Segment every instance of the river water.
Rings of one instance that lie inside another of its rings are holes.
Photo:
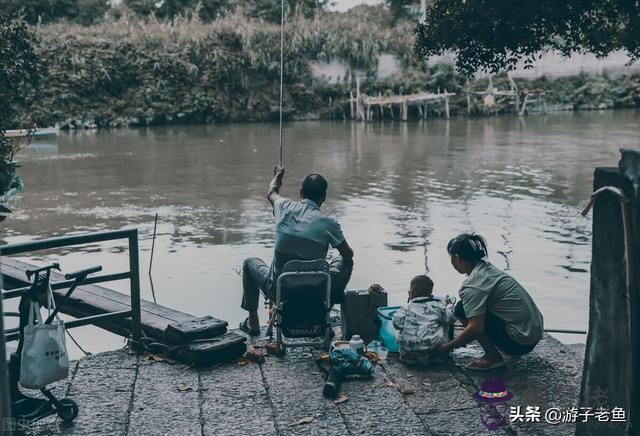
[[[584,113],[568,113],[539,117],[462,118],[405,123],[296,122],[284,127],[286,177],[282,194],[296,198],[301,178],[309,172],[320,172],[329,179],[329,195],[324,210],[339,221],[355,254],[355,268],[349,288],[364,288],[379,282],[389,293],[390,305],[403,303],[411,277],[429,270],[438,294],[455,294],[464,278],[450,267],[445,243],[460,232],[474,231],[488,238],[491,262],[511,273],[528,289],[543,313],[547,328],[587,329],[591,219],[579,215],[592,190],[592,177],[595,166],[617,166],[619,147],[637,147],[640,133],[639,114],[633,110]],[[19,155],[25,190],[14,204],[15,212],[3,225],[5,243],[63,235],[134,226],[140,229],[143,297],[152,300],[148,270],[155,213],[159,216],[152,274],[157,302],[196,315],[210,314],[229,321],[234,328],[245,314],[240,310],[241,282],[238,271],[245,256],[258,256],[270,263],[274,240],[274,220],[265,196],[276,154],[277,124],[237,124],[92,131],[60,134],[56,139],[37,140]],[[126,244],[117,242],[37,254],[30,261],[59,260],[66,271],[101,263],[107,273],[127,270]],[[85,327],[75,335],[92,352],[121,345],[121,339]],[[584,342],[584,336],[560,336],[566,342]],[[127,292],[127,283],[116,283],[113,287]]]

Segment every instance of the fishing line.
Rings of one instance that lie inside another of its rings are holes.
[[[284,0],[281,0],[281,18],[280,41],[280,94],[279,101],[280,105],[279,110],[279,140],[278,163],[281,168],[283,164],[283,64],[284,42]]]
[[[152,269],[153,261],[155,246],[156,233],[158,217],[158,213],[156,213],[155,216],[153,236],[152,243],[150,258],[149,268],[148,272],[153,300],[157,305],[154,286],[152,278]]]
[[[87,352],[76,340],[70,333],[68,329],[65,328],[65,330],[67,334],[69,337],[79,349],[81,351],[86,355],[84,356],[89,356],[93,354],[91,352]]]

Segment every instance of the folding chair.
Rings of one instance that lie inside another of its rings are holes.
[[[279,354],[283,353],[287,347],[316,346],[328,350],[331,342],[331,329],[329,317],[331,306],[331,277],[329,273],[329,265],[323,260],[304,261],[294,260],[286,263],[276,282],[275,305],[270,313],[272,326],[276,327],[276,349]],[[291,342],[285,341],[284,337],[308,340]]]

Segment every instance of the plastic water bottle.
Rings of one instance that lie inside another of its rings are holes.
[[[360,336],[361,335],[353,335],[350,341],[349,340],[349,345],[352,351],[356,352],[357,354],[362,355],[364,354],[364,343]]]

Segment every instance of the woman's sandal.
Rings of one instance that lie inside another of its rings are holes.
[[[261,332],[260,332],[259,328],[258,330],[253,330],[250,328],[248,323],[249,319],[247,317],[245,320],[240,323],[239,327],[242,331],[251,336],[259,336]]]
[[[482,364],[482,359],[477,359],[464,366],[465,369],[476,371],[488,371],[505,367],[505,363],[504,360],[491,364],[485,363],[487,364]]]

